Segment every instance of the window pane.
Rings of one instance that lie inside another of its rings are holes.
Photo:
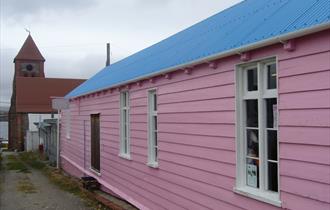
[[[273,99],[266,99],[267,113],[267,128],[277,128],[277,99],[275,98],[271,98]]]
[[[126,142],[128,130],[127,117],[127,110],[124,110],[123,113],[123,133],[124,139]]]
[[[269,162],[268,165],[268,190],[278,192],[278,174],[277,163],[275,163]]]
[[[122,142],[123,146],[123,153],[126,154],[128,153],[128,110],[124,109],[123,111],[122,109],[122,136],[123,134],[122,138],[123,144]]]
[[[127,106],[127,102],[126,98],[127,100],[126,92],[123,92],[122,95],[122,106],[125,107]]]
[[[248,91],[254,91],[258,90],[258,77],[257,68],[255,68],[247,70],[247,77]]]
[[[122,115],[123,121],[123,125],[125,126],[127,123],[127,110],[125,109],[121,112],[123,112],[123,117]]]
[[[258,160],[251,159],[247,158],[246,171],[246,181],[247,185],[252,187],[259,188],[259,165]]]
[[[156,131],[154,134],[154,145],[156,149],[158,146],[158,134]]]
[[[153,95],[153,107],[154,111],[157,111],[157,96],[155,92]]]
[[[267,148],[268,146],[268,159],[271,160],[277,161],[277,131],[267,131],[267,135],[268,143]]]
[[[258,100],[246,100],[246,126],[249,127],[258,127]]]
[[[124,124],[124,131],[123,132],[125,133],[123,133],[125,141],[127,137],[127,125]]]
[[[124,106],[128,107],[129,105],[129,96],[128,92],[125,92],[126,101],[126,105]]]
[[[157,162],[158,160],[158,149],[159,148],[155,147],[155,152],[154,150],[155,157],[154,158],[154,162]]]
[[[153,122],[152,121],[153,125],[152,123],[154,131],[157,131],[157,116],[153,116],[152,118]]]
[[[123,149],[124,151],[123,150],[124,154],[127,154],[127,139],[125,136],[124,141],[124,147]]]
[[[267,84],[268,82],[267,87],[269,89],[276,89],[277,87],[276,81],[277,75],[276,68],[276,64],[269,64],[271,65],[267,65]]]
[[[158,139],[157,132],[153,132],[153,137],[152,141],[153,139],[153,144],[154,156],[152,157],[154,162],[157,162],[158,156]]]
[[[259,157],[259,147],[258,134],[258,130],[255,130],[247,129],[247,156],[252,157]]]

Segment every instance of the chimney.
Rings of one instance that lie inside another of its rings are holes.
[[[107,53],[106,66],[109,66],[110,64],[110,43],[107,43],[106,45]]]

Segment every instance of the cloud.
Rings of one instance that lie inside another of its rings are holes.
[[[1,4],[3,16],[2,18],[6,18],[13,19],[18,21],[24,18],[39,15],[45,12],[57,13],[59,14],[63,12],[80,10],[92,7],[97,4],[97,0],[57,0],[53,1],[41,0],[28,0],[24,1],[20,0],[1,0]]]
[[[0,56],[1,54],[0,61],[0,106],[9,106],[12,90],[12,86],[14,71],[13,56],[14,58],[15,52],[12,50],[8,50],[4,51],[1,51]]]
[[[49,58],[45,64],[45,73],[47,78],[74,78],[87,79],[93,75],[97,73],[97,71],[105,66],[105,56],[98,54],[93,53],[89,53],[77,58],[73,58],[62,56],[57,57],[53,56],[49,57]]]
[[[11,95],[12,80],[14,71],[13,60],[27,36],[24,27],[31,27],[32,35],[41,52],[46,59],[45,72],[47,77],[74,78],[89,78],[105,66],[105,42],[111,42],[112,63],[124,58],[192,25],[240,1],[236,0],[221,1],[211,0],[94,0],[0,0],[0,100],[9,100]]]
[[[173,0],[136,0],[132,3],[134,3],[134,6],[140,7],[142,9],[159,8],[161,5],[161,7],[165,7],[169,5]]]

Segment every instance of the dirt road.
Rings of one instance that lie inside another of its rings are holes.
[[[2,157],[2,167],[0,171],[0,209],[3,210],[76,210],[91,210],[91,208],[87,207],[83,201],[78,197],[70,193],[63,191],[56,186],[49,182],[49,180],[39,171],[31,168],[27,168],[12,160],[15,159],[15,153],[3,152]]]

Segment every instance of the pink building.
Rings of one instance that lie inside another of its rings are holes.
[[[269,210],[289,209],[294,210],[330,210],[330,4],[329,0],[288,1],[282,0],[270,0],[266,1],[248,0],[236,5],[189,28],[104,69],[67,95],[70,100],[70,109],[62,111],[61,134],[61,162],[63,170],[76,177],[87,175],[95,177],[102,184],[102,189],[126,200],[141,209],[161,210],[172,209]]]

